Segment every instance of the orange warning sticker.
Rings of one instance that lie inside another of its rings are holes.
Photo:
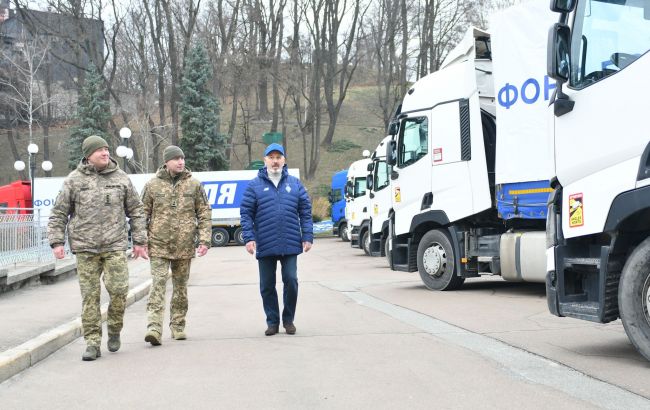
[[[573,194],[569,196],[569,226],[570,228],[582,226],[584,225],[584,211],[583,207],[584,205],[583,196],[582,192],[577,194]]]
[[[400,187],[395,187],[394,196],[395,203],[396,202],[401,202],[401,194]]]

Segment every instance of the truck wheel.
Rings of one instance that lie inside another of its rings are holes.
[[[464,281],[464,278],[455,275],[455,258],[453,248],[450,241],[446,235],[439,230],[434,230],[426,233],[419,242],[417,253],[417,260],[418,270],[421,278],[426,287],[431,290],[454,290],[459,288]]]
[[[229,234],[227,230],[223,228],[213,228],[212,231],[212,246],[215,247],[225,246],[229,241],[230,239]]]
[[[370,256],[370,248],[371,236],[369,232],[369,230],[365,230],[361,238],[361,244],[362,248],[367,256]]]
[[[620,316],[628,337],[635,347],[646,359],[650,361],[650,238],[646,238],[641,244],[637,246],[628,259],[622,271],[619,285],[618,298]]]
[[[236,229],[234,233],[234,239],[237,245],[245,245],[243,237],[243,229],[240,227]]]
[[[348,230],[348,225],[346,224],[342,224],[339,228],[339,235],[341,239],[345,242],[349,242],[350,240],[350,238]]]

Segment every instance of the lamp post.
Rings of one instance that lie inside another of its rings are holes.
[[[124,171],[128,173],[127,164],[127,160],[130,160],[133,156],[133,150],[129,146],[129,140],[132,134],[132,132],[128,127],[124,127],[119,130],[119,134],[122,139],[123,145],[117,146],[116,153],[118,157],[124,158]]]
[[[34,201],[34,181],[36,170],[36,155],[38,154],[39,148],[35,143],[30,143],[27,148],[28,154],[29,173],[31,192],[32,208],[35,208]],[[52,162],[48,160],[42,162],[41,166],[44,171],[48,172],[52,170],[53,166]],[[24,170],[26,166],[22,160],[19,160],[14,163],[14,168],[19,172]]]

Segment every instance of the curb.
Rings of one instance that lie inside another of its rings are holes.
[[[42,360],[74,340],[82,336],[81,318],[79,317],[71,321],[44,333],[16,347],[0,353],[0,383],[1,383]],[[126,301],[126,308],[142,298],[149,293],[152,280],[149,279],[144,282],[131,289],[128,293]],[[101,306],[102,318],[103,323],[106,319],[108,307],[108,302]]]

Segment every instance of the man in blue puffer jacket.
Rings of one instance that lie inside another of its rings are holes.
[[[276,289],[276,263],[280,260],[283,284],[283,302],[282,321],[287,334],[295,334],[296,330],[294,320],[298,290],[297,267],[297,255],[310,250],[313,242],[313,227],[310,200],[305,189],[298,178],[289,175],[285,163],[285,154],[283,146],[274,142],[266,148],[264,155],[265,168],[260,169],[257,177],[249,183],[240,206],[241,222],[246,250],[251,254],[255,253],[259,266],[260,288],[267,325],[265,335],[270,336],[278,333],[280,321],[279,305]]]

